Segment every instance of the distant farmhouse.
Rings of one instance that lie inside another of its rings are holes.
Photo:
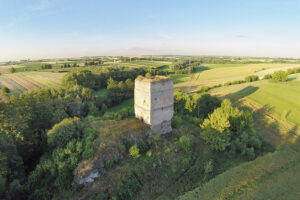
[[[174,101],[173,97],[174,95],[173,80],[169,78],[161,76],[151,77],[152,78],[139,77],[135,80],[134,99],[135,116],[142,121],[147,124],[149,124],[153,132],[160,134],[164,134],[172,131],[171,122],[173,116],[174,108]]]

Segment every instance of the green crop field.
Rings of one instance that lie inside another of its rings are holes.
[[[197,86],[202,85],[211,86],[219,84],[223,84],[228,81],[240,80],[244,80],[245,76],[253,74],[258,74],[261,78],[267,73],[272,73],[274,69],[274,71],[281,69],[285,69],[290,68],[297,67],[300,65],[294,64],[271,64],[268,63],[264,64],[228,64],[206,65],[206,69],[196,73],[190,74],[181,74],[169,75],[173,78],[176,88],[181,88],[185,90],[190,92],[196,90]]]

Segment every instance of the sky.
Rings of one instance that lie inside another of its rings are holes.
[[[237,56],[280,57],[295,57],[300,58],[300,1],[291,0],[173,0],[0,0],[0,61],[27,59],[54,58],[64,58],[68,57],[120,55],[126,56],[147,55],[204,55]]]

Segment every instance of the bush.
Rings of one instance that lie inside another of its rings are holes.
[[[222,151],[226,150],[229,146],[231,151],[235,153],[239,153],[246,156],[250,159],[255,158],[255,154],[260,151],[261,147],[261,141],[253,128],[253,119],[251,113],[243,111],[240,111],[236,108],[234,108],[229,100],[225,99],[222,103],[221,107],[214,110],[214,112],[205,120],[201,126],[202,130],[201,135],[206,142],[213,150]],[[254,153],[254,157],[253,156],[253,151]]]
[[[289,75],[292,74],[296,73],[296,69],[294,68],[290,69],[288,69],[286,73]]]
[[[193,143],[193,142],[190,136],[188,135],[184,135],[180,137],[179,140],[179,145],[182,150],[186,153],[190,153]]]
[[[126,200],[133,199],[136,194],[137,194],[141,187],[141,185],[138,179],[134,176],[130,177],[120,183],[119,184],[117,188],[117,195],[118,199],[122,200]]]
[[[6,94],[10,93],[10,89],[6,87],[3,87],[1,90],[4,95],[8,95]]]
[[[145,77],[150,78],[151,78],[152,74],[151,76],[151,73],[147,72],[149,73],[146,73]]]
[[[266,80],[267,79],[271,79],[272,77],[272,75],[271,74],[267,74],[265,75],[264,75],[263,79]]]
[[[245,81],[248,82],[258,81],[259,79],[260,78],[256,75],[250,75],[252,76],[247,76],[245,77]]]
[[[67,118],[62,121],[59,123],[53,126],[53,128],[47,132],[48,143],[49,145],[50,146],[54,148],[57,147],[65,147],[66,144],[72,139],[80,137],[82,130],[83,126],[79,118],[75,117],[76,118]]]
[[[138,74],[137,80],[141,81],[143,78],[143,76],[139,75]]]
[[[213,172],[213,160],[209,159],[211,160],[209,160],[205,163],[204,170],[205,174],[209,174]]]
[[[177,115],[175,115],[172,120],[172,126],[176,128],[177,128],[181,125],[183,121],[181,117]]]
[[[201,93],[209,91],[211,89],[207,86],[199,86],[197,89],[197,93]]]
[[[132,145],[134,146],[131,146],[129,150],[130,156],[131,156],[135,159],[139,158],[140,156],[139,149],[137,145]]]
[[[288,74],[285,72],[281,70],[277,71],[272,74],[272,80],[276,82],[286,82],[288,79]]]
[[[10,69],[10,73],[15,73],[16,71],[16,69],[12,67]]]
[[[232,82],[228,81],[229,82],[224,83],[224,86],[227,86],[232,85]]]

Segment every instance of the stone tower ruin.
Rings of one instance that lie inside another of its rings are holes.
[[[172,131],[171,122],[173,115],[174,105],[174,101],[173,97],[174,95],[173,80],[169,78],[161,76],[158,76],[150,78],[140,77],[135,80],[134,98],[134,102],[135,116],[139,119],[145,123],[150,125],[152,131],[159,134],[164,134]]]

